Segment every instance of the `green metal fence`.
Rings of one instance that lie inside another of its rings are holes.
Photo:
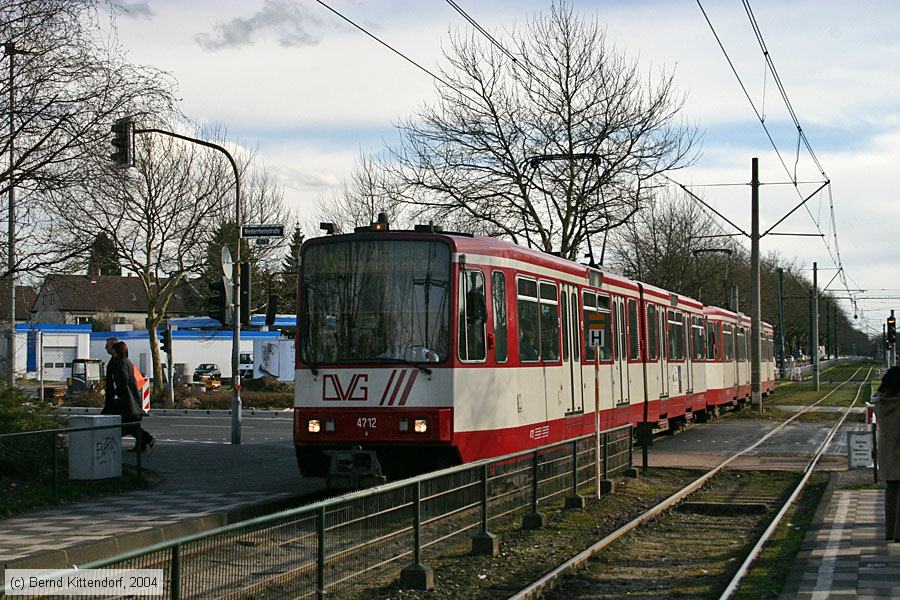
[[[142,433],[138,423],[121,423],[115,424],[84,427],[63,428],[0,434],[0,458],[11,463],[28,464],[21,470],[33,477],[47,476],[52,483],[52,496],[56,499],[59,481],[68,479],[68,462],[66,458],[70,447],[71,435],[86,432],[118,429],[121,435],[135,435],[136,444],[135,461],[136,472],[139,480],[143,480],[141,440]]]
[[[400,575],[403,582],[407,568],[416,573],[443,549],[486,534],[502,522],[522,516],[524,526],[541,522],[539,510],[551,502],[578,497],[580,493],[621,475],[632,466],[632,431],[629,425],[601,433],[598,452],[593,434],[489,460],[467,464],[376,487],[238,523],[81,565],[77,568],[162,569],[166,577],[165,597],[170,599],[243,598],[265,599],[296,598],[322,598]]]

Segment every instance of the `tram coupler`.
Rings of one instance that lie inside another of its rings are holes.
[[[365,450],[357,446],[347,450],[332,451],[330,461],[329,470],[326,480],[326,484],[329,489],[360,489],[384,483],[386,482],[386,478],[382,473],[376,452],[371,450]]]

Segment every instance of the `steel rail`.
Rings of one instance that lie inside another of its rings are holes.
[[[741,582],[749,573],[750,569],[756,561],[763,548],[789,509],[797,499],[811,477],[819,461],[827,449],[830,443],[845,421],[851,410],[855,406],[861,392],[868,382],[873,368],[870,367],[865,380],[861,382],[853,401],[830,432],[806,467],[804,474],[794,491],[781,508],[750,552],[720,597],[720,600],[728,600],[736,591]]]
[[[820,399],[781,423],[750,446],[734,454],[706,473],[639,516],[552,570],[539,579],[510,597],[509,600],[526,600],[539,597],[546,591],[552,589],[561,578],[571,570],[580,565],[605,548],[639,526],[669,509],[694,492],[733,461],[756,448],[800,416],[829,397],[844,385],[852,380],[863,367],[859,367],[850,378],[831,390]]]

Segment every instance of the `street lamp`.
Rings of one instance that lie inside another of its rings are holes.
[[[9,334],[7,340],[7,369],[6,378],[11,388],[15,383],[15,254],[15,229],[16,217],[14,172],[15,166],[14,148],[15,128],[14,118],[15,96],[14,78],[15,70],[15,56],[36,54],[36,52],[21,49],[17,47],[16,43],[11,41],[3,44],[5,56],[9,57],[9,129],[10,133],[9,150],[8,224],[8,293],[7,302],[8,306]]]

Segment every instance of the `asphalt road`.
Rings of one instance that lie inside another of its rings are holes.
[[[173,416],[152,416],[144,418],[143,427],[156,437],[158,444],[230,444],[231,436],[230,417],[193,416],[189,417]],[[242,420],[241,434],[242,444],[247,445],[259,444],[292,447],[292,419],[284,417],[247,417]]]

